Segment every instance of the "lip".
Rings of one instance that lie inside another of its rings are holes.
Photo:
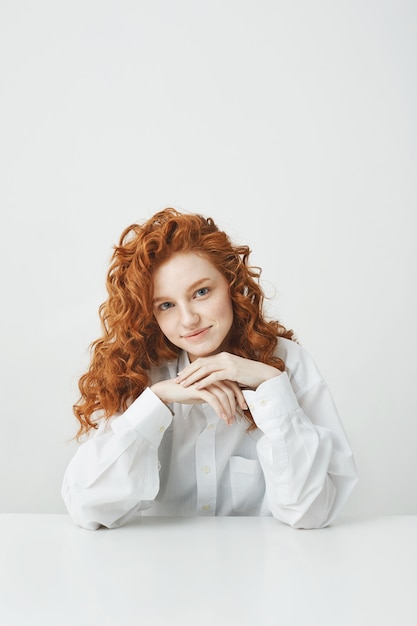
[[[211,326],[203,328],[202,328],[185,335],[183,335],[183,339],[189,340],[193,341],[198,339],[205,335],[207,332],[211,327]]]

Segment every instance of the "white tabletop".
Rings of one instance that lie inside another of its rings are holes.
[[[209,517],[195,518],[138,518],[121,529],[89,531],[76,527],[66,515],[14,515],[0,515],[0,626],[108,626],[177,624],[199,626],[363,626],[416,626],[417,619],[417,516],[399,516],[360,520],[341,520],[332,527],[321,530],[295,530],[270,518]]]

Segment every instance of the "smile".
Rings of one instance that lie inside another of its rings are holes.
[[[191,340],[198,339],[205,335],[207,332],[211,328],[210,326],[205,328],[194,331],[193,332],[186,335],[183,335],[183,339]]]

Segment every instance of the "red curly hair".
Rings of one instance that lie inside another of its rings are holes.
[[[180,350],[161,333],[153,313],[153,273],[166,259],[179,252],[192,251],[204,255],[225,277],[229,284],[234,316],[229,351],[239,356],[269,364],[283,371],[286,364],[274,354],[279,336],[295,340],[293,330],[288,330],[277,321],[266,321],[263,314],[264,295],[259,283],[260,269],[248,265],[249,246],[234,245],[226,233],[220,230],[212,219],[196,214],[183,214],[171,207],[157,213],[142,225],[134,224],[125,229],[120,238],[119,245],[115,247],[107,277],[108,298],[98,309],[104,335],[91,344],[91,363],[88,371],[79,380],[80,399],[73,408],[80,425],[78,437],[97,427],[97,420],[104,417],[108,419],[118,411],[124,411],[131,402],[138,397],[149,384],[149,370],[165,361],[176,359]],[[255,426],[249,410],[246,415],[251,428]]]

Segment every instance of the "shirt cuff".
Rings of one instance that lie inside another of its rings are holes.
[[[268,380],[261,384],[255,391],[247,390],[242,391],[257,426],[264,432],[271,431],[283,425],[290,415],[295,413],[299,407],[297,399],[292,387],[287,373],[284,372],[278,376]]]
[[[154,445],[159,446],[165,431],[172,421],[172,414],[169,408],[154,394],[152,390],[148,387],[142,393],[127,409],[120,418],[114,420],[112,427],[115,432],[132,429]]]

